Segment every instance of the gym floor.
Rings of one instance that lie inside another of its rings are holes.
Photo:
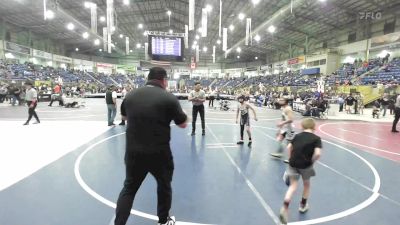
[[[67,109],[40,103],[37,112],[43,123],[36,125],[22,126],[27,116],[27,108],[0,104],[0,134],[1,140],[0,163],[0,201],[2,205],[0,212],[0,225],[113,225],[115,203],[124,181],[124,165],[125,127],[119,126],[108,128],[106,120],[106,107],[103,99],[86,99],[86,107],[78,109]],[[253,147],[235,145],[239,135],[239,126],[234,122],[235,111],[224,112],[206,107],[206,136],[202,137],[199,129],[195,137],[190,136],[191,127],[182,130],[173,125],[171,146],[174,155],[175,167],[173,183],[173,206],[171,212],[181,224],[194,224],[270,225],[279,223],[277,218],[287,187],[281,179],[287,164],[268,156],[279,147],[275,139],[276,125],[280,118],[280,110],[256,108],[259,122],[252,121]],[[305,214],[299,214],[297,208],[302,195],[300,187],[290,206],[290,224],[302,225],[311,224],[393,225],[398,223],[400,212],[400,135],[390,133],[390,123],[377,123],[348,121],[344,122],[321,120],[318,124],[317,132],[324,140],[321,160],[315,165],[317,176],[312,179],[311,195],[309,200],[310,210]],[[128,224],[156,225],[156,184],[153,178],[149,175],[138,192]],[[182,101],[182,106],[190,114],[190,103]],[[299,116],[294,126],[299,129]],[[116,123],[120,123],[118,114]]]

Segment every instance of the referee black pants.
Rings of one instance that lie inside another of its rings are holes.
[[[400,108],[398,107],[396,107],[394,111],[395,113],[395,118],[393,122],[392,129],[392,131],[396,131],[397,130],[396,127],[398,122],[400,118]]]
[[[117,202],[116,215],[114,223],[116,225],[125,225],[128,219],[133,203],[136,194],[141,185],[148,173],[150,173],[155,177],[157,184],[157,191],[158,199],[157,214],[159,218],[159,223],[166,223],[168,218],[172,200],[172,190],[171,185],[174,167],[171,150],[164,150],[159,153],[145,154],[135,154],[134,156],[126,158],[126,178],[124,182],[124,186],[120,194]]]
[[[204,109],[204,105],[203,104],[201,105],[197,105],[199,106],[194,105],[192,111],[192,131],[195,132],[196,128],[197,114],[200,113],[201,123],[203,132],[205,129],[205,119],[204,117],[205,113]]]
[[[36,117],[34,118],[38,121],[36,122],[40,122],[40,121],[35,111],[36,107],[37,107],[37,103],[35,103],[33,107],[31,107],[29,106],[33,103],[30,101],[28,101],[27,104],[29,108],[28,111],[28,116],[29,114],[27,122],[28,124],[32,118],[32,117]]]

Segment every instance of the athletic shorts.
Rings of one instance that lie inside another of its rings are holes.
[[[351,110],[353,106],[346,105],[346,110]]]
[[[295,132],[293,131],[281,130],[280,133],[283,137],[285,139],[289,141],[293,140],[294,136],[295,136]]]
[[[316,175],[315,171],[313,167],[314,166],[307,167],[309,168],[302,169],[296,168],[289,166],[288,167],[286,171],[286,172],[290,178],[295,178],[293,179],[299,180],[300,176],[301,176],[303,180],[308,180],[312,177]]]

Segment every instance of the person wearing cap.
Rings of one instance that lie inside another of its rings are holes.
[[[196,82],[194,88],[194,89],[189,95],[188,100],[192,102],[193,106],[192,111],[192,131],[191,135],[193,136],[195,135],[197,116],[197,114],[200,114],[202,130],[202,134],[204,137],[205,133],[205,117],[204,104],[203,104],[206,100],[206,96],[205,91],[201,90],[201,86],[200,82]]]
[[[107,106],[108,116],[108,126],[113,126],[115,125],[114,122],[116,116],[117,110],[117,96],[116,89],[114,86],[110,86],[106,93],[105,98]]]
[[[35,124],[41,123],[36,112],[35,111],[35,110],[37,106],[37,102],[38,96],[37,91],[33,88],[33,84],[31,82],[27,81],[28,82],[25,82],[26,93],[25,97],[28,107],[29,107],[28,112],[28,120],[22,125],[29,125],[29,123],[33,116],[36,120]]]
[[[115,225],[125,225],[129,217],[135,196],[146,176],[149,173],[154,176],[157,183],[158,204],[157,209],[158,223],[165,225],[175,225],[175,218],[169,215],[172,199],[172,191],[171,184],[174,168],[173,156],[170,147],[170,124],[173,120],[177,126],[181,128],[186,128],[187,124],[187,117],[181,107],[177,98],[172,94],[165,90],[168,84],[166,71],[158,66],[150,69],[148,77],[148,81],[145,86],[128,93],[123,102],[121,109],[121,116],[127,121],[125,162],[126,168],[126,178],[117,202],[116,212]]]
[[[257,117],[254,108],[245,101],[246,97],[243,95],[238,97],[238,100],[240,104],[237,109],[236,122],[237,123],[238,123],[238,119],[240,114],[240,140],[236,143],[239,145],[243,145],[244,143],[243,139],[245,126],[249,138],[249,142],[248,145],[250,148],[252,144],[252,140],[250,126],[250,117],[249,110],[253,111],[255,121],[257,121]]]

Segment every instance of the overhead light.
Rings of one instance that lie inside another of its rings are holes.
[[[99,49],[100,52],[104,51],[102,50],[104,49]]]
[[[230,31],[233,31],[234,30],[234,26],[231,24],[229,27]]]
[[[192,45],[192,49],[195,50],[197,46],[196,45]]]
[[[194,40],[193,45],[197,45],[197,43],[199,42],[195,41]]]
[[[100,40],[99,39],[95,39],[94,43],[95,45],[99,45],[100,44]]]
[[[130,4],[130,0],[123,0],[123,4],[125,5],[129,5]]]
[[[141,48],[141,44],[139,42],[137,45],[136,43],[136,48]]]
[[[143,24],[138,24],[138,28],[141,29],[143,28]]]
[[[235,50],[239,53],[241,52],[241,48],[239,47]]]
[[[272,25],[268,27],[268,32],[273,33],[276,31],[276,27]]]
[[[202,27],[199,27],[198,29],[198,33],[199,31],[201,34],[202,30]]]
[[[256,55],[255,60],[258,60],[258,57]]]
[[[255,42],[256,41],[259,42],[261,38],[258,34],[254,37]]]
[[[259,0],[252,0],[252,2],[255,6],[256,5],[261,1]]]
[[[196,35],[195,38],[197,40],[200,38],[199,35]]]
[[[79,48],[76,48],[75,51],[79,51]]]
[[[238,54],[237,59],[240,59],[240,56]]]
[[[173,30],[171,28],[169,31],[169,34],[173,34]]]
[[[207,4],[205,8],[207,12],[211,12],[212,10],[212,6],[209,4]]]
[[[168,12],[167,10],[167,15],[170,16],[171,16],[172,12],[169,10]]]
[[[145,36],[147,36],[147,31],[146,31],[142,34]]]
[[[89,33],[88,32],[84,32],[82,35],[83,38],[86,39],[89,37]]]
[[[85,8],[91,8],[94,4],[91,2],[89,2],[85,1],[84,4]]]
[[[327,0],[318,0],[321,2],[325,2]]]
[[[218,46],[219,45],[221,44],[221,40],[218,39],[217,42]]]
[[[132,49],[128,51],[131,53],[134,51]]]
[[[203,47],[203,52],[207,52],[208,48],[207,47]]]
[[[99,18],[100,22],[105,22],[106,20],[107,19],[103,16],[102,16]]]
[[[74,30],[75,26],[73,23],[68,23],[67,25],[67,29],[70,30]]]
[[[111,29],[112,33],[113,32],[116,30],[115,26],[112,26]]]
[[[239,13],[238,16],[239,19],[242,20],[245,18],[245,14],[241,13]]]
[[[121,34],[119,36],[120,38],[124,38],[122,37],[125,35]]]
[[[47,10],[46,13],[46,18],[49,19],[53,19],[54,17],[54,12],[51,10]]]
[[[14,59],[16,57],[11,53],[7,53],[6,52],[5,57],[10,59]]]

